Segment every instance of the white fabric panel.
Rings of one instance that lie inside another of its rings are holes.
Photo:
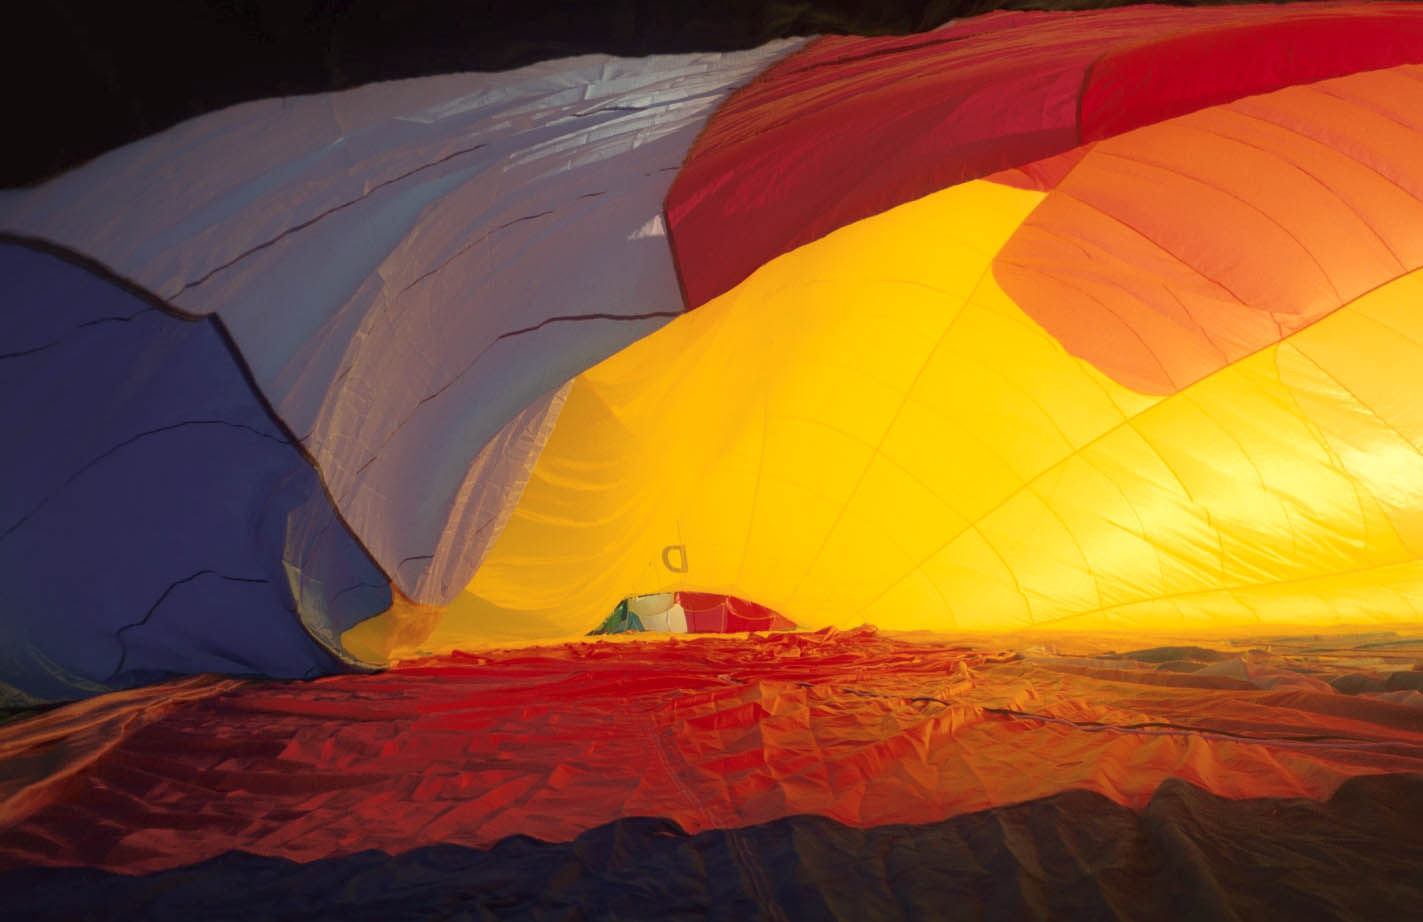
[[[630,612],[637,615],[640,619],[662,615],[675,604],[675,593],[657,593],[648,595],[633,597],[628,600],[628,607]]]
[[[648,631],[656,631],[676,633],[687,633],[687,622],[685,612],[679,604],[674,603],[668,608],[646,614],[638,612],[639,619],[644,629]]]
[[[804,40],[787,40],[746,52],[625,59],[585,55],[498,74],[461,74],[377,84],[340,93],[252,102],[204,116],[106,155],[39,187],[0,194],[0,228],[67,244],[189,311],[220,314],[277,412],[308,446],[348,522],[401,589],[420,602],[446,603],[465,585],[519,493],[560,405],[559,389],[571,376],[666,322],[682,305],[660,213],[665,192],[707,116],[729,93]]]

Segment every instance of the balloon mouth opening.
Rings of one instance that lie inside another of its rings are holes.
[[[612,611],[588,636],[646,632],[674,634],[718,634],[796,630],[798,625],[780,613],[763,605],[737,597],[718,593],[678,591],[628,596],[619,602]]]

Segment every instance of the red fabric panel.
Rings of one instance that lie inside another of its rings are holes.
[[[686,613],[689,633],[730,633],[752,631],[793,630],[797,625],[779,613],[762,605],[735,597],[711,593],[677,592],[676,599]]]
[[[1376,11],[1360,6],[1288,11],[1297,17],[1210,28],[1155,40],[1110,52],[1095,64],[1081,100],[1081,129],[1083,141],[1096,140],[1213,105],[1289,86],[1374,69],[1423,61],[1423,10],[1388,7]]]
[[[1423,11],[1410,3],[1184,8],[1145,6],[1075,13],[992,13],[921,35],[884,38],[824,38],[783,61],[729,99],[712,117],[668,193],[665,212],[687,304],[691,309],[732,288],[762,264],[837,228],[957,183],[1062,153],[1080,143],[1079,110],[1084,83],[1092,88],[1084,113],[1094,138],[1134,125],[1295,81],[1418,59]],[[1013,183],[1045,181],[1028,176]]]
[[[726,633],[726,610],[720,600],[706,601],[702,599],[688,599],[684,601],[684,596],[701,596],[702,594],[678,593],[678,602],[683,605],[687,620],[688,632],[693,633]]]
[[[1063,20],[1038,13],[995,14],[924,35],[884,38],[830,37],[814,43],[772,69],[728,100],[710,121],[669,191],[665,211],[688,306],[696,307],[734,286],[766,261],[844,225],[974,176],[1039,158],[1076,144],[1076,99],[1087,66],[1101,51],[1100,39]],[[1043,41],[1035,46],[1028,38],[1041,28]],[[1079,21],[1096,22],[1101,14],[1090,14]]]
[[[626,815],[668,817],[689,831],[747,826],[797,814],[819,814],[856,826],[927,822],[1082,787],[1140,809],[1166,778],[1178,777],[1225,797],[1328,797],[1346,777],[1423,770],[1423,707],[1337,693],[1323,680],[1360,662],[1408,664],[1423,657],[1423,648],[1396,644],[1351,652],[1346,645],[1272,639],[1269,652],[1232,649],[1187,663],[1166,660],[1191,654],[1189,647],[1141,659],[1022,655],[937,641],[912,642],[861,630],[656,640],[628,638],[446,657],[381,673],[282,683],[184,680],[123,698],[68,707],[0,728],[0,865],[95,865],[132,873],[197,862],[233,849],[306,861],[378,848],[392,854],[439,842],[484,847],[515,833],[559,842]],[[1383,677],[1357,677],[1382,689]]]

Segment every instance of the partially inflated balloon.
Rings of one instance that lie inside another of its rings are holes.
[[[579,377],[506,531],[431,642],[449,648],[527,623],[578,629],[624,592],[699,588],[754,598],[802,624],[936,629],[1163,628],[1417,620],[1423,581],[1423,376],[1423,157],[1423,67],[1395,63],[1418,53],[1421,20],[1411,9],[1222,10],[1201,30],[1099,52],[1128,29],[1147,34],[1159,10],[1065,19],[968,37],[969,25],[903,40],[827,40],[785,60],[715,116],[673,188],[667,211],[688,294],[706,303]],[[662,561],[667,546],[685,554],[685,572]],[[1014,57],[994,53],[1030,37],[1031,48]],[[945,180],[1007,168],[943,188]]]
[[[568,59],[500,74],[437,77],[213,112],[0,202],[8,273],[19,280],[6,419],[28,451],[7,456],[8,511],[0,551],[10,592],[6,682],[30,695],[60,697],[198,669],[307,676],[410,653],[586,634],[624,598],[671,592],[711,593],[763,605],[799,625],[945,629],[1152,628],[1415,620],[1423,572],[1423,420],[1419,419],[1417,271],[1423,264],[1423,14],[1409,4],[1312,4],[994,14],[907,37],[794,40],[733,54]],[[21,396],[27,380],[58,396],[50,413]]]
[[[1423,894],[1423,641],[1423,6],[1333,3],[993,14],[907,37],[794,39],[736,53],[552,60],[513,72],[432,77],[239,106],[189,121],[36,187],[0,195],[0,413],[9,439],[0,460],[0,889],[25,917],[74,919],[144,907],[171,917],[255,916],[741,918],[1410,918]],[[92,695],[23,720],[11,707]]]

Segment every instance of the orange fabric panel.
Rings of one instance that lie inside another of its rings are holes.
[[[1129,387],[1152,394],[1170,394],[1314,322],[1358,296],[1423,264],[1423,162],[1413,155],[1423,143],[1423,68],[1411,66],[1348,76],[1211,108],[1096,143],[1038,207],[995,259],[994,274],[1010,297],[1073,352]]]
[[[186,864],[236,849],[306,861],[370,849],[396,853],[439,842],[483,847],[516,833],[558,842],[623,816],[662,816],[691,832],[748,825],[808,812],[858,826],[926,822],[1081,787],[1141,808],[1165,779],[1178,777],[1225,797],[1301,796],[1324,800],[1349,776],[1423,770],[1423,709],[1389,699],[1419,692],[1386,684],[1423,656],[1421,643],[1351,648],[1351,639],[1257,639],[1190,661],[1191,649],[1135,658],[1096,653],[1121,639],[1038,635],[1026,651],[924,637],[917,641],[861,631],[663,640],[609,640],[440,658],[375,675],[331,677],[305,683],[245,683],[194,695],[191,683],[170,685],[155,714],[130,720],[101,754],[0,831],[0,865],[96,865],[132,873]],[[42,720],[0,727],[7,768],[46,778],[45,754],[64,749],[64,709]],[[1344,671],[1378,687],[1376,697],[1341,695],[1323,680]]]

